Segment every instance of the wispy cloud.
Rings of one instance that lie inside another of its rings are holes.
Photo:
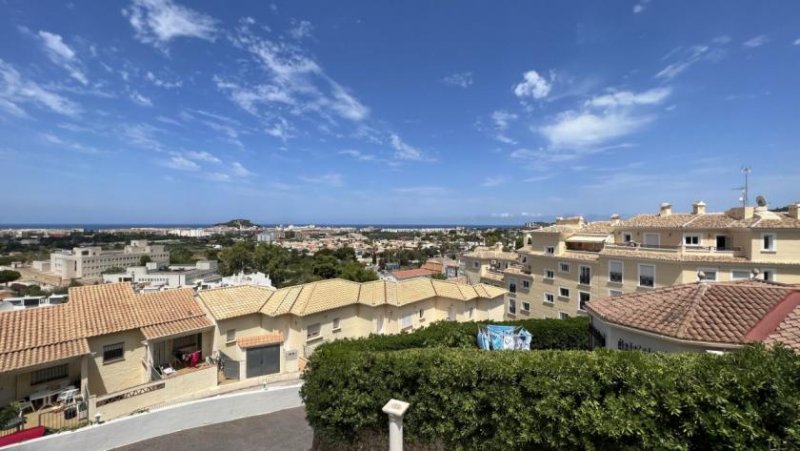
[[[743,46],[751,49],[760,47],[768,43],[769,39],[767,35],[762,34],[754,37],[746,41],[742,44]]]
[[[424,196],[440,196],[450,194],[451,190],[447,188],[440,186],[411,186],[407,187],[403,187],[395,188],[392,191],[395,193],[403,195]]]
[[[148,107],[153,105],[151,99],[143,95],[137,91],[131,91],[129,95],[132,101],[141,106],[146,106]]]
[[[51,133],[44,133],[40,136],[47,142],[58,146],[62,148],[89,155],[97,155],[105,152],[90,146],[85,145],[79,142],[63,139],[58,136]]]
[[[152,45],[166,52],[166,44],[175,38],[186,37],[203,39],[213,41],[217,33],[217,21],[209,16],[178,4],[170,0],[134,0],[130,6],[123,10],[123,15],[127,18],[134,29],[136,38],[143,43]]]
[[[442,82],[448,85],[457,87],[466,88],[473,84],[473,72],[460,72],[447,75],[448,76],[443,77]]]
[[[150,71],[145,73],[145,78],[155,86],[167,89],[171,89],[178,88],[182,87],[183,82],[179,80],[173,81],[167,81],[162,79],[158,77]]]
[[[23,78],[19,72],[11,65],[0,59],[0,109],[13,116],[26,118],[27,114],[20,104],[30,103],[57,113],[68,116],[77,116],[80,112],[80,107],[70,100],[44,88],[35,82]]]
[[[156,137],[156,132],[160,132],[163,130],[148,124],[126,124],[121,126],[119,131],[121,136],[125,138],[125,141],[133,144],[144,149],[158,151],[165,151],[164,147]]]
[[[541,76],[536,70],[531,70],[523,74],[523,81],[519,83],[515,86],[513,91],[516,96],[521,99],[536,99],[536,100],[544,98],[550,93],[552,86],[552,76],[550,81]]]
[[[683,73],[695,64],[705,61],[718,61],[725,57],[725,45],[729,43],[731,39],[727,36],[720,36],[713,39],[708,44],[697,45],[687,48],[678,47],[669,52],[663,59],[673,61],[655,75],[655,78],[668,81]]]
[[[486,187],[496,187],[501,185],[507,182],[508,178],[501,176],[495,177],[489,177],[485,178],[481,185],[481,186]]]
[[[353,149],[347,149],[337,152],[341,155],[349,156],[357,160],[362,161],[375,161],[376,157],[371,154],[365,153],[361,151]]]
[[[421,161],[426,159],[422,151],[406,143],[396,134],[392,134],[390,137],[391,144],[395,151],[394,156],[397,160],[416,161]]]
[[[324,185],[332,187],[340,187],[344,185],[344,179],[342,175],[337,173],[330,173],[317,176],[303,176],[299,177],[300,180],[307,183]]]
[[[187,171],[197,171],[201,169],[200,165],[194,161],[180,154],[176,154],[169,157],[158,162],[162,166],[176,170]]]
[[[208,152],[204,151],[189,151],[184,153],[187,157],[193,160],[200,161],[217,164],[222,163],[220,159]]]
[[[248,177],[254,175],[253,173],[246,168],[239,162],[233,162],[231,165],[231,170],[233,174],[239,177]]]
[[[506,135],[506,132],[512,122],[518,120],[518,115],[504,111],[494,111],[491,116],[491,118],[494,128],[494,138],[497,140],[506,144],[516,144],[516,141]]]
[[[88,85],[88,80],[82,68],[82,64],[78,59],[74,50],[65,43],[60,35],[40,30],[38,36],[42,43],[49,59],[55,64],[66,70],[70,76],[84,85]]]
[[[289,35],[293,38],[298,40],[306,38],[311,37],[313,32],[313,26],[310,21],[304,20],[292,20],[292,27],[289,31]]]
[[[633,6],[633,13],[638,14],[638,13],[642,13],[646,8],[650,2],[652,0],[641,0]]]

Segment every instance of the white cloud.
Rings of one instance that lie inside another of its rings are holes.
[[[185,152],[185,156],[193,160],[206,162],[218,164],[222,162],[220,159],[206,151],[189,151]]]
[[[130,98],[136,103],[141,106],[148,106],[148,107],[153,105],[151,99],[143,95],[137,91],[132,91],[130,94]]]
[[[185,171],[197,171],[202,167],[194,161],[179,154],[177,154],[172,156],[165,160],[160,160],[159,163],[161,165],[173,169]]]
[[[182,37],[190,37],[214,41],[217,31],[216,27],[217,21],[207,15],[177,4],[170,0],[134,0],[130,7],[123,10],[123,15],[127,17],[135,31],[135,35],[138,40],[144,43],[153,45],[165,51],[165,44],[175,38]]]
[[[659,104],[670,95],[671,89],[667,87],[661,87],[638,93],[627,91],[617,91],[591,98],[586,102],[587,106],[602,108],[610,108],[623,106],[650,105]]]
[[[289,30],[289,35],[293,38],[298,40],[312,36],[313,29],[313,25],[309,21],[305,20],[298,21],[292,20],[293,27]]]
[[[680,47],[672,50],[662,60],[674,59],[675,60],[656,74],[655,78],[666,80],[670,80],[684,72],[692,66],[701,61],[720,61],[725,55],[725,51],[724,46],[732,40],[727,36],[720,36],[711,40],[708,44],[696,45],[685,49]]]
[[[70,75],[70,76],[84,85],[89,84],[87,78],[83,72],[80,61],[78,60],[74,51],[65,43],[60,35],[41,30],[37,34],[41,40],[49,59],[55,64],[65,69]]]
[[[11,65],[0,59],[0,107],[9,114],[19,117],[27,117],[26,111],[19,104],[26,103],[31,103],[66,116],[77,116],[80,112],[79,106],[66,98],[45,89],[33,81],[23,79],[19,72]]]
[[[634,5],[633,9],[633,13],[637,14],[643,12],[646,8],[647,6],[650,2],[650,0],[642,0],[640,1]]]
[[[253,173],[244,167],[241,163],[237,162],[233,162],[231,165],[231,170],[233,174],[239,177],[247,177],[253,175]]]
[[[765,35],[762,34],[754,37],[744,42],[742,46],[749,48],[755,48],[763,46],[769,42],[769,38]]]
[[[402,140],[397,134],[392,134],[390,137],[391,145],[395,150],[394,157],[399,160],[419,161],[424,160],[424,157],[422,151],[402,141]]]
[[[473,72],[462,72],[460,73],[456,73],[445,76],[442,81],[446,84],[463,88],[466,88],[473,84]]]
[[[516,144],[516,141],[509,137],[504,133],[509,129],[510,123],[518,119],[516,114],[503,111],[494,111],[491,116],[492,121],[495,133],[494,136],[495,139],[506,144]]]
[[[365,153],[361,151],[353,149],[346,149],[338,152],[341,155],[346,155],[360,161],[372,161],[376,160],[375,156],[370,154]]]
[[[406,187],[394,188],[393,192],[403,195],[424,196],[440,196],[448,194],[452,191],[447,188],[439,186],[412,186],[410,187]]]
[[[331,173],[318,176],[302,176],[298,178],[307,183],[325,185],[333,187],[339,187],[343,186],[344,182],[342,175],[337,173]]]
[[[586,148],[598,146],[610,140],[630,134],[636,131],[651,119],[647,117],[637,117],[625,112],[596,113],[587,111],[581,112],[570,111],[561,114],[554,123],[540,128],[540,132],[550,143],[555,148]]]
[[[549,93],[552,87],[551,83],[541,76],[534,69],[523,74],[523,81],[517,84],[514,89],[514,94],[521,99],[529,98],[540,99],[546,97]]]
[[[498,176],[500,177],[489,177],[485,178],[481,185],[481,186],[486,187],[495,187],[503,184],[507,181],[507,177]]]
[[[180,88],[184,84],[180,80],[172,82],[166,81],[159,78],[152,73],[153,72],[148,71],[145,76],[147,80],[156,86],[167,89]]]
[[[800,46],[800,38],[799,38],[794,41],[793,45]]]
[[[143,148],[150,150],[161,151],[165,150],[163,145],[155,138],[155,132],[162,130],[147,124],[132,124],[122,126],[120,132],[123,137],[129,142]]]

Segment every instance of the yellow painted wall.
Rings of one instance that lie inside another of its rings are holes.
[[[144,364],[146,357],[146,348],[142,343],[144,338],[138,329],[88,339],[90,350],[95,356],[89,360],[89,387],[90,393],[100,395],[114,392],[135,386],[148,381],[150,376]],[[120,360],[103,364],[103,346],[121,342],[124,346],[124,357]]]

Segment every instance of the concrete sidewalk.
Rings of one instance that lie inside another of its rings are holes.
[[[116,449],[116,451],[187,451],[210,450],[269,450],[306,451],[311,448],[313,437],[312,430],[306,421],[304,407],[299,407],[269,414],[195,428],[151,439]]]

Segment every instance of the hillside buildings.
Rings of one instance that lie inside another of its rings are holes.
[[[140,285],[146,285],[152,288],[176,288],[221,282],[222,278],[218,271],[218,262],[214,260],[202,260],[193,265],[171,265],[167,267],[161,267],[155,262],[150,262],[143,266],[136,266],[128,267],[123,273],[107,273],[102,275],[103,281],[107,283],[112,282],[130,282]]]
[[[780,342],[796,351],[800,351],[800,287],[760,280],[713,282],[703,281],[595,300],[588,303],[586,309],[591,318],[593,345],[611,349],[680,352],[731,351],[753,342],[763,342],[768,345]]]
[[[674,213],[670,204],[662,204],[657,214],[641,214],[624,221],[615,215],[610,220],[588,223],[581,218],[558,218],[555,225],[526,232],[524,246],[513,253],[481,248],[464,256],[468,281],[488,283],[508,289],[506,312],[508,318],[559,318],[585,313],[585,304],[590,300],[636,292],[647,292],[661,287],[696,282],[700,271],[710,282],[726,282],[753,278],[790,283],[800,283],[800,204],[791,205],[786,212],[771,212],[765,206],[730,209],[723,213],[708,213],[704,202],[695,202],[690,213]]]
[[[66,280],[75,278],[86,279],[101,279],[102,273],[110,268],[126,268],[140,265],[142,257],[149,257],[150,261],[160,265],[169,265],[169,254],[163,245],[151,245],[145,240],[134,240],[121,251],[111,250],[104,250],[98,246],[73,248],[72,250],[61,250],[51,254],[49,268],[45,266],[40,266],[41,269],[59,276]]]

